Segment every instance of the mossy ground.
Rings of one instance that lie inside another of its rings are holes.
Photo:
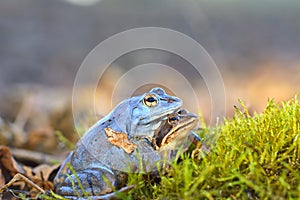
[[[192,159],[187,152],[181,156],[181,161],[173,163],[169,173],[161,178],[160,183],[151,183],[144,181],[141,175],[130,175],[130,184],[136,184],[136,188],[123,197],[125,199],[300,199],[300,193],[300,110],[297,98],[296,97],[288,102],[276,103],[272,100],[269,101],[267,106],[263,113],[251,115],[241,101],[242,109],[237,109],[232,119],[225,120],[224,125],[212,129],[204,128],[203,133],[204,137],[213,134],[219,138],[214,144],[210,153],[200,159]],[[209,144],[209,136],[207,141]]]

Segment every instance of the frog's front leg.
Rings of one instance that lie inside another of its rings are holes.
[[[202,137],[201,139],[197,134],[192,131],[193,132],[190,132],[188,136],[188,140],[196,146],[202,141]]]
[[[203,157],[207,154],[210,153],[210,149],[204,144],[202,138],[199,137],[196,133],[192,132],[191,131],[188,137],[189,141],[194,144],[196,148],[192,151],[191,157],[194,159],[197,155],[198,159],[199,159]]]
[[[102,195],[107,193],[111,193],[113,191],[113,187],[115,187],[117,183],[116,177],[114,173],[101,168],[94,168],[90,169],[86,169],[81,171],[77,171],[76,174],[67,174],[69,175],[63,174],[67,177],[62,178],[63,181],[56,185],[56,193],[57,193],[63,196],[75,196],[80,197],[87,196]]]

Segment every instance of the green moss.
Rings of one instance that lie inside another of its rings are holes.
[[[271,99],[263,113],[250,115],[244,104],[240,101],[242,109],[237,108],[233,118],[225,121],[224,125],[213,129],[204,129],[207,144],[214,144],[210,153],[200,159],[191,159],[188,153],[182,155],[180,162],[174,161],[169,173],[163,176],[159,183],[145,181],[141,175],[130,175],[129,179],[131,184],[137,185],[136,189],[129,192],[126,199],[160,199],[164,198],[169,199],[267,199],[300,199],[300,193],[300,110],[297,96],[290,101],[278,104]],[[211,142],[212,134],[219,137],[216,142]]]

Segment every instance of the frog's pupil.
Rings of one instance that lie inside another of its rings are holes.
[[[156,101],[157,100],[153,97],[149,97],[148,99],[147,97],[147,101],[151,103]]]
[[[172,121],[176,121],[177,119],[177,117],[172,117],[168,120]]]

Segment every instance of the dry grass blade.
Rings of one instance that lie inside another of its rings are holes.
[[[19,173],[17,173],[10,181],[1,188],[0,189],[0,194],[4,192],[4,191],[15,183],[21,180],[28,184],[42,193],[45,194],[45,190],[40,187],[24,175]]]

